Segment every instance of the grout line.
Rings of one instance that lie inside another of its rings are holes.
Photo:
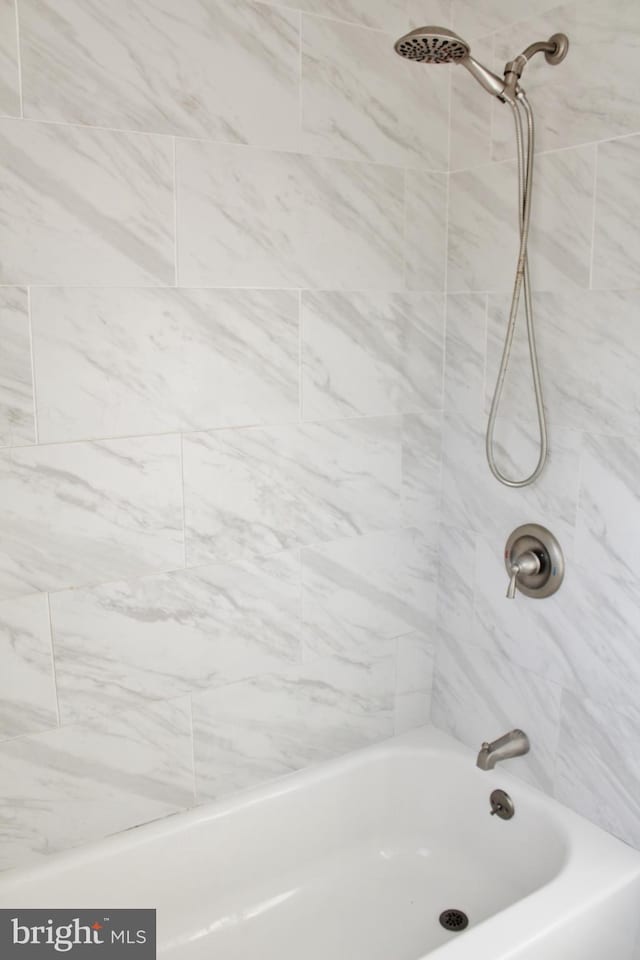
[[[20,114],[20,119],[24,118],[23,90],[22,71],[21,39],[19,15],[18,0],[14,0],[15,27],[16,43],[16,63],[18,75],[18,87]]]
[[[178,248],[178,192],[177,165],[176,156],[177,154],[176,141],[175,135],[172,139],[173,185],[173,206],[174,228],[174,265],[175,287],[179,285]]]
[[[595,148],[593,187],[592,202],[593,206],[592,213],[591,246],[590,255],[589,278],[589,289],[594,290],[594,274],[595,252],[596,219],[597,201],[598,162],[599,156],[599,150],[597,144]]]
[[[27,311],[30,349],[30,357],[32,384],[32,399],[34,423],[34,427],[35,445],[39,444],[38,410],[37,399],[37,391],[35,365],[35,350],[32,319],[31,290],[29,286],[26,288],[27,298]],[[31,446],[31,444],[27,444],[24,446]]]
[[[46,592],[46,597],[50,636],[50,647],[55,698],[56,704],[57,726],[61,728],[61,717],[59,700],[54,640],[54,633],[50,599],[50,593]]]

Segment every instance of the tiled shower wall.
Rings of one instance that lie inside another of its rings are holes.
[[[177,811],[417,725],[428,718],[435,614],[443,361],[449,74],[409,69],[392,52],[392,39],[410,23],[448,17],[448,3],[431,0],[300,0],[289,5],[241,0],[0,0],[0,331],[0,810],[0,862],[7,867]]]
[[[521,492],[500,486],[490,475],[484,458],[483,435],[501,349],[515,261],[516,181],[510,109],[489,98],[463,70],[453,71],[441,559],[438,643],[432,715],[435,722],[473,746],[518,724],[531,735],[531,756],[513,763],[512,769],[615,834],[640,848],[640,95],[640,4],[635,0],[580,0],[551,9],[543,2],[513,12],[532,18],[505,25],[503,4],[456,3],[458,31],[473,41],[476,54],[499,68],[530,42],[564,30],[572,43],[567,61],[552,69],[540,57],[528,68],[523,82],[536,112],[538,152],[530,255],[539,346],[550,429],[551,458],[542,480]],[[504,542],[513,528],[524,522],[541,522],[557,534],[567,557],[566,580],[557,596],[543,600],[505,600]],[[499,463],[510,475],[525,476],[537,462],[535,410],[522,329],[498,427]]]

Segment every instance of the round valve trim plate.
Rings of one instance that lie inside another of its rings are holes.
[[[560,546],[554,535],[546,528],[538,524],[525,524],[514,530],[508,539],[505,548],[505,564],[507,571],[511,576],[511,566],[524,552],[532,551],[540,561],[539,573],[519,575],[517,581],[517,588],[520,593],[532,598],[543,598],[553,595],[559,588],[563,580],[565,568],[564,557]]]

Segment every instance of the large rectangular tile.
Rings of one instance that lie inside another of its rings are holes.
[[[539,358],[542,372],[546,408],[551,427],[617,434],[639,435],[640,430],[640,389],[637,372],[640,361],[640,344],[636,334],[640,294],[636,291],[577,291],[570,293],[557,292],[535,294],[533,300]],[[501,410],[501,419],[532,423],[536,416],[524,324],[517,327]],[[508,297],[490,297],[488,323],[486,410],[495,384],[508,316]]]
[[[567,59],[557,67],[550,68],[540,56],[527,69],[524,84],[536,111],[538,149],[545,151],[637,133],[640,128],[640,102],[633,92],[637,83],[640,42],[640,6],[633,0],[576,0],[559,6],[550,5],[547,13],[524,20],[500,33],[496,38],[495,50],[496,62],[502,65],[535,39],[548,37],[557,32],[565,32],[571,40]],[[493,128],[494,156],[499,157],[515,155],[513,127],[510,111],[496,103]],[[528,0],[522,0],[528,14],[536,12]]]
[[[435,652],[435,644],[432,636],[426,632],[415,632],[398,638],[396,650],[395,726],[395,733],[400,734],[428,723],[430,719],[432,684]]]
[[[316,15],[349,22],[376,29],[394,29],[405,17],[405,0],[267,0],[267,2],[282,6],[292,7]],[[422,2],[433,2],[433,0],[422,0]]]
[[[548,791],[552,789],[555,759],[559,731],[562,688],[514,665],[504,657],[498,657],[471,645],[459,642],[450,637],[438,643],[434,681],[432,719],[435,724],[464,742],[470,747],[480,749],[482,742],[492,740],[514,728],[524,729],[531,741],[531,752],[526,756],[517,758],[507,764],[511,772]]]
[[[449,180],[446,174],[410,170],[405,172],[405,285],[412,290],[441,291],[445,289],[447,232],[447,211]]]
[[[27,292],[24,288],[0,288],[0,337],[3,345],[0,357],[0,446],[9,446],[35,442],[34,404]]]
[[[0,519],[0,598],[136,575],[183,566],[183,536],[180,447],[179,436],[18,448],[0,455],[0,500],[4,505]]]
[[[179,277],[182,285],[348,288],[394,289],[402,285],[403,184],[401,170],[378,165],[353,163],[229,146],[182,141],[177,143]]]
[[[337,756],[392,735],[393,729],[394,658],[389,657],[369,665],[357,664],[335,658],[292,669],[279,675],[268,675],[195,696],[193,701],[197,798],[201,803],[294,771],[308,765]]]
[[[367,292],[344,293],[318,291],[302,293],[302,365],[303,417],[307,419],[388,414],[437,409],[441,407],[443,351],[443,314],[442,299],[439,295]]]
[[[449,295],[446,300],[446,319],[444,395],[445,410],[449,413],[455,410],[462,411],[471,418],[483,404],[487,329],[487,299],[486,294],[469,294]]]
[[[29,733],[36,733],[57,725],[56,690],[55,686],[48,607],[46,595],[33,595],[0,603],[0,657],[3,666],[0,675],[0,740],[16,737]]]
[[[20,92],[16,20],[17,5],[14,0],[0,0],[0,115],[20,116]]]
[[[303,17],[302,39],[302,128],[305,147],[311,152],[348,159],[376,161],[395,165],[443,170],[447,169],[448,121],[448,71],[415,69],[397,56],[387,34],[365,31],[356,26],[313,17]],[[429,122],[425,123],[425,108],[429,103]]]
[[[39,440],[52,441],[209,428],[292,419],[298,417],[298,295],[290,291],[236,291],[149,289],[36,288],[31,292],[35,369],[38,388]]]
[[[135,580],[51,594],[51,607],[59,703],[63,723],[100,713],[107,714],[151,700],[169,699],[204,688],[211,688],[283,668],[300,657],[300,567],[297,552],[241,565],[214,565]]]
[[[512,290],[519,249],[519,237],[516,164],[511,161],[450,174],[448,285],[450,292]],[[595,155],[595,145],[536,156],[535,188],[532,197],[532,215],[529,249],[529,263],[533,290],[565,290],[566,286],[588,288],[590,273]]]
[[[0,241],[0,282],[23,284],[153,284],[174,282],[173,180],[171,142],[164,138],[53,124],[6,120],[0,122],[0,211],[6,227]]]
[[[291,148],[298,142],[299,14],[246,0],[184,0],[177,6],[169,0],[113,0],[106,6],[94,0],[68,0],[62,5],[51,0],[20,0],[25,113],[27,117]]]
[[[376,530],[397,528],[400,524],[401,464],[400,419],[394,417],[191,434],[184,438],[184,476],[188,566],[216,560],[231,560],[254,555],[268,555],[290,547],[307,545]]]
[[[565,694],[563,699],[562,722],[558,755],[555,794],[560,801],[633,846],[640,848],[640,717],[627,718],[594,701],[582,700],[571,694]]]
[[[193,805],[193,787],[191,717],[188,698],[149,706],[144,709],[13,740],[0,745],[0,805],[4,813],[0,829],[0,869],[26,863],[63,849],[97,840],[105,836],[176,812]]]
[[[442,415],[439,411],[425,414],[411,414],[403,417],[402,434],[402,521],[404,526],[425,530],[429,525],[438,523],[440,519],[441,487]]]
[[[424,531],[406,530],[346,539],[302,551],[302,593],[305,657],[309,659],[333,655],[366,663],[377,657],[388,656],[392,651],[391,641],[407,632],[434,630],[436,602],[438,528],[434,526]]]
[[[640,135],[598,144],[598,153],[592,285],[596,288],[638,288],[638,249],[640,245],[640,229],[638,225],[640,218]]]
[[[506,6],[501,0],[453,0],[453,21],[454,29],[467,40],[474,39],[485,34],[499,30],[508,24],[517,22],[527,16],[550,9],[557,4],[557,0],[514,0]],[[513,57],[520,50],[512,51]],[[478,58],[483,59],[478,51],[477,52]]]

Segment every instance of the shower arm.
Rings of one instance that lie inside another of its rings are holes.
[[[559,33],[551,36],[548,41],[540,41],[532,43],[520,54],[506,64],[504,70],[505,92],[506,99],[513,99],[519,93],[519,81],[525,68],[530,60],[538,53],[543,53],[548,63],[556,65],[565,59],[568,49],[568,40],[565,34]]]

